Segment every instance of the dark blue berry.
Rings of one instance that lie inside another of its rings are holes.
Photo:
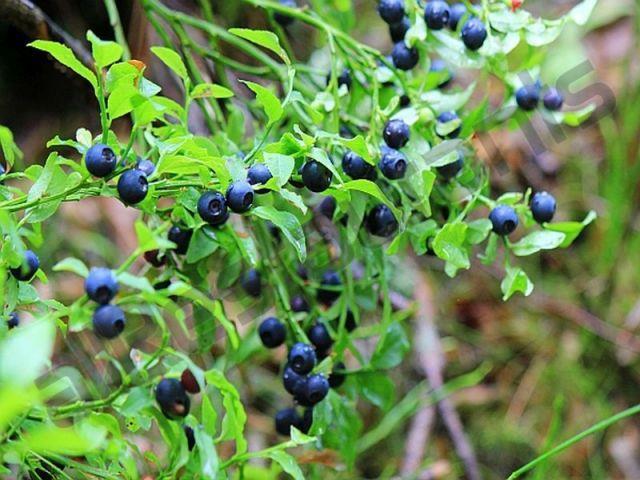
[[[303,433],[307,434],[311,428],[313,421],[313,408],[307,408],[304,413],[300,421],[299,426],[299,430]]]
[[[351,310],[347,310],[346,315],[345,322],[344,326],[348,332],[351,332],[357,328],[357,324],[355,320],[355,316]]]
[[[248,211],[253,204],[254,198],[254,193],[253,189],[249,183],[245,181],[236,181],[229,186],[226,193],[226,202],[228,207],[233,211],[237,213],[243,213]]]
[[[321,163],[312,159],[303,165],[301,174],[304,185],[310,190],[317,193],[326,190],[331,184],[333,176],[330,170]]]
[[[193,231],[189,229],[184,229],[178,226],[173,226],[168,233],[168,239],[172,242],[176,244],[175,252],[178,254],[183,255],[187,252],[192,235]]]
[[[401,148],[406,145],[409,140],[410,134],[409,126],[401,119],[391,119],[386,124],[383,130],[383,137],[386,143],[390,148],[397,149]]]
[[[117,164],[117,159],[115,153],[109,146],[102,144],[93,145],[86,153],[85,158],[85,165],[87,169],[93,176],[102,178],[109,175],[115,171]]]
[[[311,345],[302,343],[297,343],[292,346],[288,356],[289,365],[294,372],[304,376],[315,367],[317,358],[316,357],[316,353]]]
[[[396,43],[393,48],[391,56],[394,66],[399,69],[407,71],[413,69],[419,61],[419,51],[414,47],[408,48],[404,41]]]
[[[511,234],[517,227],[519,223],[518,217],[515,211],[512,207],[505,205],[498,205],[490,212],[489,219],[492,224],[493,232],[501,236],[505,236]]]
[[[99,336],[109,339],[117,337],[125,329],[126,319],[123,310],[114,305],[103,305],[96,309],[93,316],[93,325],[95,333]]]
[[[226,198],[221,192],[215,191],[210,191],[202,194],[198,201],[197,207],[198,213],[204,221],[213,226],[218,226],[224,224],[229,217]]]
[[[325,351],[331,348],[333,344],[333,340],[326,326],[322,323],[316,323],[307,331],[307,336],[317,351]]]
[[[146,196],[148,192],[148,181],[146,175],[140,170],[136,169],[132,169],[124,172],[120,177],[117,184],[117,189],[119,197],[125,204],[132,205],[141,202]]]
[[[275,21],[281,25],[281,26],[286,27],[290,25],[294,22],[295,18],[280,12],[275,12],[274,17]],[[292,8],[297,8],[297,4],[295,0],[279,0],[279,3],[284,6]]]
[[[342,85],[346,85],[347,88],[350,89],[352,84],[352,80],[350,71],[348,68],[344,68],[341,72],[337,79],[338,88],[342,86]],[[332,73],[328,73],[326,81],[328,86],[329,85],[331,78]]]
[[[539,101],[539,87],[536,85],[526,85],[519,88],[516,92],[516,102],[520,108],[526,111],[530,111],[534,110],[537,106]]]
[[[459,119],[458,115],[452,111],[447,111],[442,113],[437,117],[437,121],[441,124],[445,124]],[[460,134],[462,126],[460,125],[450,132],[444,135],[445,138],[456,138]]]
[[[13,329],[19,325],[19,315],[15,312],[11,312],[8,317],[7,322],[7,326],[9,329]]]
[[[311,406],[315,405],[321,401],[327,396],[330,386],[328,381],[324,375],[320,374],[309,375],[302,391],[302,395],[305,401],[301,401],[297,398],[300,404],[306,406]]]
[[[405,176],[408,164],[405,156],[400,151],[389,148],[382,150],[382,155],[378,166],[382,173],[387,179],[394,180],[400,179]]]
[[[190,400],[182,384],[178,379],[172,378],[164,378],[157,384],[155,391],[155,398],[165,416],[169,418],[184,417],[189,413],[190,407]]]
[[[545,191],[539,192],[533,195],[530,206],[533,217],[538,223],[550,222],[554,217],[556,210],[556,200],[552,195]]]
[[[155,171],[155,165],[152,161],[145,159],[139,159],[136,164],[136,169],[137,169],[141,171],[148,177],[152,175]]]
[[[274,317],[267,317],[260,325],[258,331],[261,341],[266,348],[275,348],[283,344],[286,338],[286,328],[279,320]]]
[[[194,432],[192,428],[188,426],[185,425],[183,429],[186,437],[188,449],[190,451],[192,451],[195,446],[196,442]]]
[[[397,23],[401,21],[405,15],[405,7],[404,0],[380,0],[378,7],[378,11],[380,16],[385,22],[389,24],[393,24]]]
[[[108,304],[115,296],[119,290],[119,285],[114,272],[110,269],[102,267],[93,267],[90,271],[85,281],[85,291],[90,299],[102,305]]]
[[[333,219],[337,205],[336,199],[332,196],[326,196],[321,201],[318,206],[318,210],[320,214],[329,219]]]
[[[285,367],[283,374],[283,384],[286,391],[292,395],[297,395],[300,391],[304,384],[306,377],[303,375],[296,373],[288,363]]]
[[[476,51],[482,47],[487,37],[487,31],[485,26],[479,18],[472,17],[465,22],[461,30],[461,37],[466,47],[472,51]]]
[[[346,374],[343,372],[347,369],[343,362],[339,362],[334,365],[331,373],[328,380],[330,387],[334,389],[339,388],[344,382],[346,378]]]
[[[323,304],[328,305],[332,303],[340,297],[340,291],[335,290],[331,290],[320,288],[317,293],[318,300]],[[321,286],[340,286],[342,283],[339,274],[333,270],[328,270],[323,273],[321,281]]]
[[[457,30],[458,24],[467,12],[466,6],[462,3],[456,3],[452,5],[451,4],[448,25],[449,28],[454,31]]]
[[[275,431],[281,435],[288,436],[290,435],[291,427],[295,427],[298,428],[301,420],[295,408],[285,408],[277,412],[275,416]]]
[[[272,178],[272,174],[266,165],[261,163],[256,163],[249,168],[247,174],[247,182],[251,185],[264,185]],[[269,191],[266,189],[255,189],[256,193],[266,193]]]
[[[389,31],[391,39],[393,43],[404,41],[405,36],[411,26],[409,18],[405,16],[401,21],[389,25]]]
[[[388,237],[393,235],[398,229],[398,223],[393,213],[389,207],[383,204],[378,204],[368,213],[366,220],[366,229],[373,235],[381,237]]]
[[[433,30],[439,30],[445,27],[448,23],[450,15],[449,7],[447,3],[441,0],[431,0],[426,3],[424,15],[425,21],[428,27]]]
[[[261,276],[259,271],[255,269],[249,269],[243,276],[241,280],[241,284],[244,290],[250,295],[254,297],[259,297],[261,294]]]
[[[449,180],[455,177],[462,169],[464,165],[464,158],[462,154],[458,152],[458,156],[455,162],[444,165],[436,167],[436,170],[439,176],[446,180]]]
[[[22,281],[27,281],[31,280],[39,268],[40,264],[39,259],[34,252],[30,250],[26,250],[24,253],[23,259],[20,266],[15,268],[10,269],[11,273],[17,280]]]
[[[310,308],[306,300],[302,296],[298,295],[291,298],[290,303],[291,310],[296,313],[301,312],[309,312]]]
[[[564,97],[557,89],[553,88],[549,88],[545,93],[543,99],[543,103],[546,109],[553,111],[557,111],[561,109],[564,101]]]
[[[363,158],[352,151],[347,151],[344,155],[342,161],[342,169],[347,175],[353,179],[367,179],[371,180],[375,178],[375,167],[363,159]]]

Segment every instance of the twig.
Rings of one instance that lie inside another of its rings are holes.
[[[0,20],[5,19],[19,28],[26,34],[31,37],[37,39],[49,40],[52,39],[64,42],[87,67],[92,68],[93,64],[92,57],[83,44],[65,31],[54,22],[37,6],[28,0],[0,0]]]
[[[405,444],[405,455],[401,470],[402,477],[407,477],[416,472],[421,465],[424,453],[435,418],[435,408],[432,406],[426,406],[419,411],[412,420]]]
[[[435,315],[433,304],[433,295],[430,283],[414,258],[412,260],[415,273],[415,299],[418,305],[416,328],[416,346],[419,361],[431,386],[435,391],[443,387],[444,356],[434,321]],[[480,472],[475,454],[465,433],[460,419],[451,400],[443,397],[438,403],[439,412],[448,431],[457,453],[464,465],[468,480],[477,480],[481,478]]]

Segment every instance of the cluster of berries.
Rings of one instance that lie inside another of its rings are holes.
[[[85,282],[85,290],[88,297],[99,305],[94,312],[93,317],[93,325],[95,333],[99,336],[104,338],[111,339],[117,337],[124,330],[126,322],[125,314],[121,308],[110,303],[119,291],[119,285],[115,273],[110,269],[103,267],[95,267],[90,270]]]
[[[189,413],[191,405],[190,399],[188,394],[198,394],[201,390],[200,386],[194,375],[189,369],[185,369],[182,373],[180,379],[172,378],[163,378],[157,385],[155,391],[155,398],[161,410],[166,417],[173,420],[186,417]],[[187,440],[187,444],[190,451],[195,447],[195,436],[192,428],[186,425],[183,427]]]
[[[515,95],[518,106],[525,111],[531,111],[537,108],[540,100],[541,90],[539,83],[524,85],[517,90]],[[545,92],[543,96],[543,104],[546,109],[550,111],[558,111],[561,109],[564,102],[564,97],[556,88],[550,87]]]
[[[33,278],[40,267],[40,261],[36,254],[30,250],[25,250],[23,256],[21,263],[18,267],[12,268],[10,270],[11,275],[17,280],[23,282],[28,282]],[[19,316],[17,312],[11,312],[6,322],[8,328],[11,329],[17,327],[20,322]]]
[[[470,15],[465,4],[459,3],[449,6],[444,0],[431,0],[426,3],[424,17],[427,27],[432,30],[440,30],[447,27],[456,32],[462,20],[467,18],[460,29],[460,36],[465,46],[470,50],[475,51],[481,48],[487,37],[487,29],[481,20],[474,16]],[[418,49],[414,47],[408,47],[404,41],[406,34],[411,27],[411,23],[406,13],[404,0],[380,0],[378,10],[381,17],[389,26],[390,35],[394,45],[391,56],[393,62],[396,68],[403,70],[412,70],[420,60]]]

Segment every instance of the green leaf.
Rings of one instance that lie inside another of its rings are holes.
[[[393,322],[387,329],[382,336],[371,359],[371,367],[378,369],[390,369],[400,364],[405,354],[409,351],[410,345],[404,329],[401,324],[397,322]]]
[[[51,54],[56,60],[84,78],[96,89],[98,84],[95,74],[88,68],[79,61],[70,48],[62,44],[56,42],[43,40],[37,40],[27,45],[29,46]]]
[[[536,253],[541,250],[549,250],[559,247],[565,241],[565,236],[563,233],[546,230],[532,232],[515,243],[510,245],[512,252],[517,256],[527,256]]]
[[[291,176],[296,162],[292,156],[275,153],[264,153],[264,162],[275,179],[278,186],[281,187],[286,184]]]
[[[191,241],[189,245],[186,257],[186,262],[190,264],[195,263],[204,258],[207,257],[213,253],[218,249],[219,245],[216,239],[215,232],[211,227],[203,226],[202,228],[198,228],[194,233]]]
[[[586,24],[594,9],[597,3],[597,0],[585,0],[572,8],[567,15],[567,17],[580,26]]]
[[[340,138],[339,140],[341,144],[361,157],[367,162],[372,165],[375,165],[374,159],[371,155],[367,146],[366,140],[360,134],[350,139]]]
[[[250,81],[240,80],[243,83],[255,93],[257,102],[262,106],[269,120],[269,124],[273,124],[281,118],[284,113],[284,110],[279,99],[268,89],[259,84]]]
[[[194,429],[195,442],[199,452],[200,462],[200,473],[202,474],[202,478],[213,480],[220,478],[219,473],[219,457],[216,450],[213,439],[202,427],[198,426]]]
[[[88,277],[88,268],[80,259],[68,257],[63,260],[57,263],[52,269],[54,271],[67,271],[75,273],[80,276],[84,278]]]
[[[275,461],[282,467],[283,471],[290,475],[290,476],[296,480],[305,480],[305,476],[295,460],[292,456],[281,450],[275,450],[268,453],[268,457]]]
[[[401,213],[390,200],[389,200],[376,183],[365,179],[359,179],[346,182],[339,187],[340,189],[349,190],[356,190],[367,194],[375,198],[389,207],[398,221],[401,221],[402,217]]]
[[[229,98],[234,96],[234,93],[229,89],[223,86],[217,84],[207,83],[202,83],[195,86],[192,90],[190,94],[191,98]]]
[[[370,402],[383,410],[387,410],[392,405],[394,397],[395,387],[387,372],[369,372],[357,374],[357,379],[363,396]]]
[[[183,81],[187,82],[189,78],[186,66],[178,53],[166,47],[154,46],[156,47],[151,47],[151,51],[168,67],[178,75]]]
[[[149,281],[146,277],[139,277],[131,274],[127,272],[120,272],[117,276],[118,281],[124,285],[134,289],[149,293],[154,293],[155,290]]]
[[[52,353],[55,336],[54,323],[45,318],[22,326],[4,340],[0,345],[0,383],[8,383],[17,387],[28,385],[38,378],[48,364]]]
[[[573,242],[583,230],[587,226],[595,220],[597,216],[595,211],[590,211],[582,222],[565,222],[549,223],[545,224],[545,229],[550,231],[561,232],[565,234],[565,238],[559,248],[566,248],[572,244]]]
[[[92,53],[97,66],[100,68],[104,68],[120,60],[123,54],[123,48],[118,43],[111,41],[104,41],[100,39],[90,30],[87,33],[87,40],[92,44]]]
[[[234,386],[227,380],[222,372],[212,369],[205,373],[206,383],[217,388],[221,393],[226,414],[223,421],[221,439],[235,438],[236,446],[236,454],[243,454],[247,449],[247,442],[244,436],[244,428],[247,420],[247,416],[242,403],[238,392]]]
[[[459,268],[468,269],[470,266],[469,256],[465,246],[466,233],[468,228],[466,224],[459,222],[447,224],[438,232],[434,238],[432,246],[437,256],[447,262],[446,268],[446,272],[449,276],[453,277]]]
[[[30,450],[40,454],[59,454],[73,456],[80,456],[92,452],[98,451],[106,439],[106,429],[95,425],[91,425],[91,421],[87,421],[77,426],[61,428],[51,424],[44,425],[33,428],[23,438],[24,445]]]
[[[290,64],[290,60],[285,51],[281,46],[278,38],[276,34],[270,31],[262,30],[256,30],[241,28],[232,28],[228,31],[235,35],[250,41],[251,42],[261,46],[277,54],[286,64]]]
[[[507,265],[506,268],[506,275],[501,284],[501,290],[503,294],[503,299],[504,301],[508,300],[511,296],[517,292],[523,293],[523,295],[528,296],[532,293],[534,286],[524,271],[520,268]]]
[[[131,112],[134,108],[134,98],[139,95],[139,90],[132,84],[122,83],[112,91],[107,100],[107,108],[109,116],[112,120],[121,117]]]
[[[298,220],[294,215],[288,212],[278,211],[272,207],[260,206],[251,210],[251,214],[266,220],[270,221],[281,230],[287,239],[294,247],[297,253],[300,262],[304,262],[306,258],[306,241],[303,229]]]

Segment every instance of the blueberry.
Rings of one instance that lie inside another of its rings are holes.
[[[346,85],[347,89],[351,89],[352,81],[350,70],[348,68],[344,68],[338,77],[337,80],[338,87],[341,87],[342,85]],[[326,81],[328,86],[330,82],[332,73],[328,73]]]
[[[286,27],[290,25],[294,22],[295,18],[280,12],[275,12],[274,17],[275,21],[281,25],[281,26]],[[284,6],[292,8],[297,8],[297,4],[295,0],[279,0],[279,3]]]
[[[132,205],[136,204],[144,200],[148,192],[148,181],[146,176],[142,170],[132,169],[124,172],[120,177],[117,184],[117,189],[119,197],[125,204]]]
[[[145,159],[138,159],[137,163],[135,168],[141,171],[148,177],[152,175],[155,171],[156,167],[154,163],[152,161]]]
[[[249,168],[247,174],[247,182],[251,185],[256,185],[265,184],[272,178],[272,174],[266,165],[261,163],[256,163]],[[268,189],[255,189],[255,193],[268,193]]]
[[[451,4],[448,25],[449,28],[454,31],[457,30],[458,24],[467,12],[466,6],[462,3],[456,3],[452,5]]]
[[[17,312],[11,312],[8,317],[7,322],[7,327],[10,329],[14,328],[18,326],[20,321]]]
[[[180,381],[185,390],[190,393],[195,394],[199,393],[202,390],[197,380],[191,371],[188,368],[182,371]]]
[[[85,291],[90,299],[102,305],[108,304],[115,296],[119,290],[119,285],[114,272],[110,269],[102,267],[93,267],[90,271],[85,281]]]
[[[249,183],[245,181],[236,181],[229,186],[227,190],[226,197],[228,207],[233,211],[237,213],[243,213],[248,211],[252,206],[254,199],[254,193],[253,189]]]
[[[441,124],[445,124],[459,119],[458,115],[452,111],[447,111],[442,113],[437,117],[437,121]],[[444,135],[445,138],[456,138],[460,134],[462,126],[460,125],[450,132]]]
[[[325,305],[329,305],[339,298],[341,292],[339,291],[320,288],[317,293],[318,300]],[[321,286],[333,286],[331,287],[340,286],[342,283],[339,274],[333,270],[326,270],[323,274],[321,281]]]
[[[306,300],[302,296],[298,295],[291,298],[290,303],[291,310],[294,312],[309,312],[310,308]]]
[[[168,233],[168,239],[172,242],[176,244],[175,253],[182,255],[186,254],[189,246],[193,231],[189,229],[184,229],[178,226],[173,226]]]
[[[241,284],[244,290],[250,295],[254,297],[259,297],[261,294],[261,276],[259,271],[255,269],[249,269],[243,276],[241,280]]]
[[[269,317],[263,320],[258,329],[259,336],[263,344],[266,348],[276,348],[283,344],[286,338],[286,328],[279,320],[274,317]]]
[[[289,365],[294,372],[304,376],[315,367],[317,358],[314,350],[311,345],[302,343],[297,343],[292,346],[288,356]]]
[[[183,429],[187,440],[188,451],[192,451],[195,446],[196,442],[194,432],[192,428],[188,426],[185,425]]]
[[[366,179],[373,180],[375,177],[375,170],[374,166],[364,160],[363,158],[352,151],[347,151],[344,155],[342,161],[342,169],[347,175],[353,179]]]
[[[409,126],[401,119],[391,119],[386,124],[383,130],[383,137],[386,143],[390,148],[399,149],[405,146],[409,140],[410,134]]]
[[[482,47],[487,37],[487,31],[485,26],[479,18],[472,17],[465,22],[461,30],[461,37],[465,45],[469,50],[476,51]]]
[[[407,71],[413,69],[419,61],[419,51],[414,47],[410,48],[402,41],[396,43],[393,48],[391,56],[394,66],[399,69]]]
[[[446,180],[449,180],[455,177],[462,169],[464,165],[464,158],[462,154],[458,151],[458,158],[454,162],[444,165],[436,167],[436,170],[439,176]]]
[[[308,271],[306,267],[302,264],[298,264],[296,268],[296,274],[303,280],[308,280]]]
[[[355,316],[351,310],[347,310],[346,314],[345,323],[345,327],[348,332],[351,332],[357,328],[357,324],[355,320]]]
[[[277,412],[275,416],[275,426],[276,432],[282,435],[288,436],[290,435],[291,427],[298,427],[300,423],[300,418],[295,408],[285,408]]]
[[[404,177],[408,166],[406,158],[400,151],[386,148],[382,152],[381,159],[378,166],[382,173],[387,179],[394,180],[400,179]]]
[[[453,78],[452,74],[449,70],[446,63],[441,59],[436,58],[431,61],[430,68],[430,72],[436,73],[445,72],[447,73],[447,77],[440,82],[437,86],[442,88],[447,87],[451,82]]]
[[[343,362],[339,362],[334,365],[331,373],[328,380],[330,387],[334,389],[339,388],[344,382],[346,378],[346,374],[343,371],[347,369]]]
[[[156,291],[160,290],[164,290],[170,287],[171,283],[171,282],[170,278],[166,280],[160,281],[153,284],[153,286]]]
[[[538,223],[550,222],[553,218],[556,210],[556,200],[552,195],[545,191],[539,192],[533,195],[530,206],[533,217]]]
[[[85,165],[87,169],[93,176],[101,178],[109,175],[115,171],[117,164],[117,159],[115,153],[109,146],[102,144],[96,144],[87,150],[85,157]]]
[[[425,22],[430,29],[435,30],[439,30],[445,27],[448,23],[450,15],[449,7],[447,3],[441,0],[432,0],[427,2],[424,13]]]
[[[398,230],[398,222],[390,208],[383,204],[378,204],[368,213],[366,220],[366,229],[373,235],[381,237],[390,237]]]
[[[299,394],[298,393],[304,384],[306,377],[297,373],[293,370],[288,363],[285,367],[283,374],[283,384],[286,391],[293,395]]]
[[[306,406],[312,406],[320,402],[327,396],[330,386],[328,381],[324,375],[320,374],[315,374],[308,377],[302,392],[304,398],[304,402],[298,402]]]
[[[380,16],[385,22],[389,24],[393,24],[397,23],[401,21],[405,15],[405,7],[404,0],[380,0],[378,7],[378,11]]]
[[[302,180],[305,186],[310,190],[317,193],[326,190],[331,184],[333,176],[330,170],[321,163],[314,160],[306,162],[302,169]]]
[[[155,398],[165,416],[172,419],[178,417],[184,417],[189,413],[190,407],[190,400],[183,386],[180,381],[174,378],[164,378],[157,384],[155,391]]]
[[[15,268],[10,269],[11,273],[17,280],[22,281],[27,281],[31,280],[39,268],[40,264],[39,259],[33,251],[25,249],[23,259],[20,266]]]
[[[518,217],[515,211],[512,207],[505,205],[498,205],[490,212],[489,219],[492,222],[493,232],[501,236],[505,236],[511,234],[517,228],[519,221]]]
[[[389,31],[392,42],[395,43],[403,41],[408,30],[410,29],[411,25],[409,18],[405,16],[401,21],[389,25]]]
[[[561,109],[564,101],[564,97],[557,89],[553,88],[549,88],[545,93],[543,97],[543,103],[545,108],[551,111],[557,111]]]
[[[318,206],[318,210],[321,215],[331,220],[334,216],[337,205],[336,199],[332,196],[326,196],[321,201]]]
[[[534,110],[537,106],[539,101],[539,87],[536,85],[526,85],[519,88],[516,92],[516,102],[520,108],[526,111],[530,111]]]
[[[313,408],[307,408],[304,413],[299,423],[299,430],[303,433],[307,434],[311,428],[313,421]]]
[[[143,257],[144,255],[145,260],[153,266],[158,268],[166,264],[167,257],[158,250],[151,250],[143,253]]]
[[[326,326],[322,323],[316,323],[307,331],[307,336],[317,351],[326,351],[330,349],[333,344],[333,340]]]
[[[124,330],[126,321],[125,315],[122,309],[114,305],[103,305],[96,309],[93,315],[93,325],[95,333],[99,336],[109,339],[115,338]]]
[[[229,217],[226,198],[221,192],[215,191],[209,191],[202,194],[198,201],[197,207],[198,213],[204,221],[213,226],[218,226],[224,224]]]

